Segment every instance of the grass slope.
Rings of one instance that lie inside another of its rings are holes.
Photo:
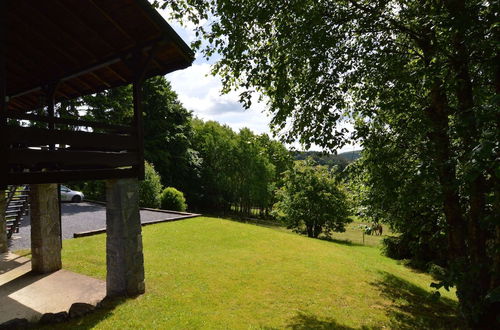
[[[381,255],[377,247],[344,244],[312,239],[280,230],[213,218],[196,218],[177,222],[144,227],[143,232],[147,293],[136,298],[116,301],[111,308],[102,310],[69,324],[63,324],[60,328],[130,329],[134,328],[167,329],[210,328],[214,329],[261,328],[330,329],[373,328],[455,328],[460,326],[456,313],[456,299],[452,293],[443,292],[444,297],[437,301],[430,297],[430,276],[414,272]],[[64,241],[63,260],[65,269],[105,279],[105,235]]]

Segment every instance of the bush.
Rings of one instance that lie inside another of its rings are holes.
[[[160,197],[161,201],[161,207],[162,209],[178,211],[186,211],[187,207],[186,201],[183,193],[176,189],[172,187],[168,187],[163,190]]]
[[[71,182],[66,185],[73,190],[80,191],[85,195],[85,199],[88,200],[100,201],[105,202],[106,200],[106,188],[105,181],[101,180],[96,180],[92,181]]]
[[[383,239],[382,242],[383,247],[382,248],[383,252],[387,257],[392,258],[397,260],[408,259],[412,257],[409,246],[408,245],[408,241],[403,238],[405,237],[400,236],[396,237],[394,236],[390,236]]]
[[[161,177],[156,171],[153,165],[145,161],[145,180],[140,182],[139,187],[139,196],[140,200],[139,202],[141,207],[159,208],[161,203],[160,198],[162,191]]]
[[[445,268],[440,266],[433,263],[430,263],[428,266],[428,272],[434,279],[438,281],[444,281],[447,275],[447,272]]]

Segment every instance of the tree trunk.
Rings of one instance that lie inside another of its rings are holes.
[[[314,238],[313,225],[306,225],[307,233],[308,237]]]
[[[488,320],[488,307],[482,310],[484,299],[490,289],[491,279],[491,262],[486,249],[487,238],[493,236],[481,225],[485,214],[487,186],[484,173],[479,173],[465,186],[469,196],[469,206],[467,232],[467,254],[469,258],[468,283],[464,283],[467,298],[467,302],[461,301],[462,308],[467,307],[466,312],[479,321],[469,324],[473,327],[482,327],[493,324],[494,320]],[[446,0],[445,4],[450,14],[458,23],[452,41],[454,53],[451,60],[452,67],[455,73],[455,94],[458,102],[457,117],[460,129],[457,131],[463,143],[461,144],[463,153],[462,159],[464,163],[470,162],[473,151],[480,142],[479,126],[474,109],[473,83],[470,74],[469,64],[470,60],[470,52],[465,38],[466,30],[476,19],[473,12],[466,9],[465,0]],[[457,285],[458,290],[464,289]],[[473,281],[474,287],[470,286]]]
[[[429,138],[434,147],[435,155],[435,165],[437,169],[443,198],[443,207],[448,227],[448,242],[450,255],[451,259],[462,258],[466,257],[465,248],[465,236],[464,227],[465,223],[459,201],[458,184],[456,180],[456,174],[455,163],[452,158],[451,153],[451,144],[449,135],[448,102],[440,80],[436,79],[430,95],[431,99],[431,105],[427,111],[427,115],[431,123],[432,130],[429,134]]]

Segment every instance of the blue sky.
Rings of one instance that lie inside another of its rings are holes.
[[[183,70],[174,72],[165,76],[172,82],[172,88],[177,92],[180,100],[187,109],[192,110],[195,116],[205,120],[214,120],[227,125],[237,131],[244,127],[248,127],[257,134],[266,133],[272,136],[269,126],[270,119],[269,115],[266,111],[266,106],[262,103],[253,102],[252,107],[246,111],[238,101],[239,97],[237,92],[233,92],[221,95],[222,84],[220,78],[210,74],[210,69],[211,65],[216,59],[211,59],[208,62],[201,54],[197,54],[196,59],[191,67]],[[164,11],[159,11],[164,17],[188,45],[196,38],[192,28],[188,25],[184,27],[173,21],[168,18],[168,14]],[[353,151],[353,145],[344,148],[339,151]],[[311,150],[321,150],[317,147],[313,146]],[[298,144],[293,146],[300,150],[301,148]],[[354,146],[357,150],[359,146]]]

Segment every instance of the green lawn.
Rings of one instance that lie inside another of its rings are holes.
[[[457,328],[462,323],[456,316],[456,299],[453,293],[442,291],[443,298],[436,300],[430,296],[429,286],[431,279],[428,275],[415,272],[381,255],[377,247],[326,241],[304,237],[283,230],[213,218],[195,218],[187,220],[144,227],[143,232],[147,293],[136,298],[117,301],[108,308],[61,326],[61,328],[142,329],[185,329],[208,328],[214,329],[263,328],[269,329],[289,327],[296,329],[317,328],[321,329],[382,328]],[[63,261],[65,269],[105,279],[105,235],[64,241]]]

